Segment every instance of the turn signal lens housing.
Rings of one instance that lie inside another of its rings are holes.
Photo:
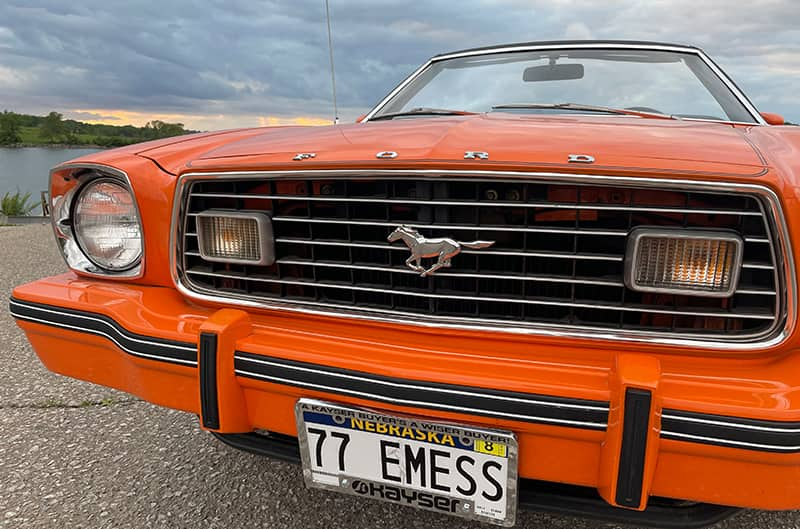
[[[736,290],[742,266],[743,240],[737,234],[725,231],[694,231],[678,229],[637,228],[629,236],[626,255],[625,272],[625,283],[629,289],[642,292],[655,292],[710,297],[731,297]]]
[[[198,214],[196,218],[200,254],[206,261],[248,264],[268,266],[274,263],[274,240],[271,221],[266,214],[260,212],[208,210]]]

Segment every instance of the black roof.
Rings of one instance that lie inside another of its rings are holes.
[[[553,41],[537,41],[505,44],[474,48],[455,51],[436,55],[434,58],[444,56],[473,52],[480,52],[484,51],[489,52],[499,49],[534,46],[583,45],[607,45],[611,46],[618,45],[641,45],[642,47],[663,46],[678,47],[701,51],[698,47],[689,45],[674,43],[647,41],[623,40],[557,40]]]

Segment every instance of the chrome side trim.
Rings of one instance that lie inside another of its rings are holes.
[[[460,396],[472,396],[479,395],[484,398],[515,403],[527,403],[556,408],[568,408],[608,412],[610,405],[589,405],[560,402],[552,402],[531,398],[510,397],[485,393],[478,391],[467,391],[450,389],[446,387],[432,386],[401,382],[396,380],[390,381],[381,380],[373,377],[360,377],[349,374],[282,363],[277,363],[268,359],[248,357],[247,361],[266,365],[283,367],[295,371],[301,371],[314,374],[324,374],[345,380],[364,381],[392,388],[401,387],[405,389],[434,392]]]
[[[606,429],[609,405],[605,402],[502,391],[468,386],[457,386],[390,377],[314,364],[301,363],[273,357],[267,357],[237,350],[234,355],[235,375],[262,381],[351,396],[390,404],[448,411],[528,422],[569,426],[598,430]]]
[[[420,75],[435,62],[457,58],[484,55],[556,49],[629,49],[665,51],[697,55],[718,77],[752,116],[756,123],[741,123],[748,125],[768,125],[754,105],[725,72],[703,51],[697,48],[675,45],[661,45],[637,43],[602,42],[582,43],[577,43],[516,45],[492,49],[488,49],[459,52],[433,57],[416,70],[403,81],[372,109],[360,123],[366,123],[403,89]],[[692,119],[692,121],[705,121],[727,123],[740,123],[726,120],[708,120]]]
[[[672,414],[664,410],[661,418],[694,423],[731,427],[739,429],[751,430],[763,432],[796,433],[800,433],[800,427],[791,425],[784,427],[767,426],[756,424],[747,424],[739,422],[731,421],[724,421],[706,418],[694,417],[690,417]]]
[[[718,445],[753,449],[780,452],[795,452],[800,451],[800,445],[792,446],[781,446],[757,443],[712,437],[662,430],[661,435],[664,438],[690,441]]]
[[[11,315],[17,319],[65,329],[82,333],[92,334],[106,338],[127,354],[138,357],[196,367],[197,361],[183,358],[184,355],[196,356],[196,347],[188,344],[172,343],[165,340],[151,340],[111,323],[106,319],[75,311],[67,311],[59,310],[55,307],[45,307],[40,305],[21,301],[11,298],[9,302],[9,310]],[[175,355],[161,355],[148,352],[149,348],[166,348],[176,351]],[[87,322],[87,325],[73,325],[62,320],[71,320],[76,319]],[[131,342],[141,345],[145,350],[135,349],[130,345],[126,346],[123,341]],[[105,330],[90,327],[90,325],[98,326]]]
[[[662,409],[661,437],[665,439],[706,444],[725,447],[777,453],[800,453],[800,421],[780,421],[758,418],[711,414],[700,412],[677,409]],[[756,409],[749,412],[760,414]]]
[[[259,171],[187,173],[179,177],[174,198],[170,245],[170,266],[175,286],[187,298],[206,303],[236,305],[255,309],[282,310],[321,316],[330,316],[421,327],[436,330],[443,329],[521,334],[525,335],[591,339],[656,345],[680,346],[697,350],[711,348],[734,352],[761,350],[774,347],[785,341],[794,329],[797,309],[796,291],[797,287],[792,249],[787,226],[777,194],[766,185],[709,181],[537,172],[501,171],[407,170],[374,169],[368,170]],[[627,186],[662,189],[667,188],[715,192],[746,193],[758,196],[770,229],[771,251],[779,272],[779,283],[784,286],[776,299],[776,326],[761,335],[733,340],[721,340],[719,335],[700,334],[675,338],[660,332],[626,330],[616,331],[577,326],[568,328],[552,324],[529,324],[521,325],[493,320],[479,321],[437,316],[436,321],[378,309],[345,309],[340,306],[322,303],[307,304],[249,299],[195,292],[184,283],[178,252],[185,228],[182,224],[184,199],[191,181],[212,179],[295,179],[372,178],[376,177],[404,179],[443,178],[454,180],[477,178],[505,178],[537,182]]]

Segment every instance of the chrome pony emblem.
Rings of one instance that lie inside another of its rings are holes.
[[[390,243],[401,239],[408,247],[412,254],[405,262],[409,268],[419,273],[423,277],[432,275],[441,268],[451,266],[451,259],[461,252],[462,248],[473,249],[482,249],[492,246],[496,241],[483,241],[461,242],[448,238],[435,238],[427,239],[416,230],[407,226],[399,226],[386,238]],[[422,264],[423,258],[437,258],[437,262],[426,269]]]

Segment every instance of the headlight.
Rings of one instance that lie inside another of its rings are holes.
[[[76,241],[87,258],[98,267],[111,272],[128,270],[139,263],[142,255],[142,235],[140,222],[132,193],[127,188],[113,180],[105,179],[92,180],[82,188],[75,200],[72,218]]]
[[[697,231],[677,229],[639,228],[630,233],[627,250],[625,282],[629,289],[644,292],[655,292],[712,297],[731,297],[736,290],[742,264],[743,241],[737,234],[725,231]]]

